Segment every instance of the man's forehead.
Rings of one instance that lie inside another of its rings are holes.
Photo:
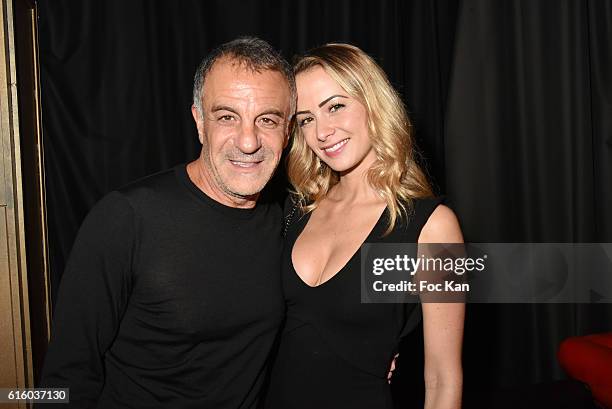
[[[273,70],[265,70],[257,71],[253,69],[246,64],[236,60],[227,58],[222,58],[213,65],[204,82],[204,99],[207,95],[212,96],[219,93],[240,94],[251,94],[255,93],[262,97],[277,97],[282,98],[290,93],[288,81],[280,72]]]

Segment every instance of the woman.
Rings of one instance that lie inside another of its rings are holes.
[[[444,243],[463,242],[458,222],[452,211],[433,196],[427,180],[415,162],[410,124],[401,100],[378,65],[357,47],[341,44],[329,44],[310,51],[295,65],[298,99],[294,137],[288,158],[288,174],[295,191],[287,218],[286,243],[283,264],[283,283],[287,305],[287,319],[274,365],[266,404],[268,408],[290,409],[295,408],[393,408],[386,376],[401,339],[411,328],[408,321],[417,306],[413,304],[361,304],[359,249],[363,243],[392,242]],[[424,303],[422,307],[425,349],[426,408],[459,408],[461,399],[461,344],[463,329],[464,304]],[[403,357],[409,366],[410,356]]]

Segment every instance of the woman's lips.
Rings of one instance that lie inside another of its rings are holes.
[[[340,141],[331,146],[322,149],[327,156],[331,157],[335,157],[339,155],[343,150],[346,144],[347,144],[349,140],[348,138]]]

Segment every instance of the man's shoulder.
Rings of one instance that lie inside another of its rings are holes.
[[[114,193],[122,196],[134,207],[139,207],[142,205],[151,205],[161,200],[164,201],[168,199],[177,197],[177,192],[181,191],[180,183],[176,175],[177,170],[181,165],[148,175],[127,184],[117,189]]]
[[[176,167],[146,176],[129,183],[108,193],[97,202],[90,212],[110,217],[113,215],[118,216],[125,214],[129,214],[133,215],[141,213],[143,209],[156,207],[158,205],[163,205],[170,199],[177,196],[176,192],[180,190],[179,183],[175,175]]]
[[[118,192],[126,196],[130,197],[144,193],[148,191],[162,192],[176,189],[177,184],[177,179],[175,175],[177,167],[164,170],[142,177],[123,186],[117,189]]]

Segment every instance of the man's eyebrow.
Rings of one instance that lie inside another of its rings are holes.
[[[234,113],[234,114],[239,115],[239,113],[233,108],[229,106],[225,105],[215,105],[211,108],[211,112],[226,111],[228,111]],[[265,110],[258,115],[258,116],[265,115],[274,115],[282,118],[284,117],[284,113],[280,110],[275,108],[271,108],[266,110]]]
[[[225,105],[215,105],[211,108],[211,112],[226,111],[232,112],[233,113],[238,114],[238,112],[233,108],[229,106]]]
[[[258,116],[267,115],[275,115],[284,119],[285,115],[281,110],[274,108],[270,108],[272,109],[268,109],[260,113]]]

